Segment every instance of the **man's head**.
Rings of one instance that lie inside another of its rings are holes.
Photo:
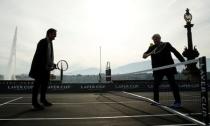
[[[161,41],[161,36],[159,34],[154,34],[152,37],[152,39],[156,45],[157,44]]]
[[[57,32],[55,29],[51,28],[47,30],[46,36],[50,41],[54,40],[56,36],[56,32]]]

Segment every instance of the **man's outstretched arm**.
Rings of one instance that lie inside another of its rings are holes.
[[[177,57],[180,62],[184,62],[185,60],[181,54],[169,43],[169,47],[171,52],[173,52],[176,57]]]

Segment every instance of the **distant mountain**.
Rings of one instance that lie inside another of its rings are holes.
[[[146,61],[133,63],[131,63],[126,65],[113,69],[112,70],[112,74],[119,74],[119,73],[121,74],[133,72],[140,71],[144,70],[151,69],[151,61],[149,60]],[[205,59],[207,60],[207,71],[210,72],[210,58]],[[183,67],[182,65],[180,69],[180,67],[177,67],[177,70],[180,71],[184,68]],[[180,62],[178,60],[174,60],[175,62],[176,63]]]
[[[122,66],[119,67],[112,70],[112,74],[120,74],[129,73],[133,72],[140,71],[148,69],[151,69],[151,61],[147,60],[148,61],[138,62],[132,63]]]
[[[141,62],[130,63],[116,68],[110,69],[112,69],[112,74],[121,74],[134,72],[139,71],[150,69],[151,69],[151,61],[149,60]],[[98,75],[99,71],[99,69],[97,68],[87,68],[89,69],[84,69],[76,71],[72,71],[72,72],[66,74],[72,75],[76,75],[78,74],[85,75]],[[207,58],[207,71],[210,72],[210,58]],[[181,68],[177,67],[178,71],[181,71],[183,67]],[[176,60],[175,60],[176,63],[180,61]],[[102,71],[103,74],[106,71]]]
[[[125,65],[112,69],[112,74],[122,74],[127,73],[134,72],[147,69],[151,68],[151,62],[149,61],[144,61],[142,62],[131,63],[126,65]],[[87,68],[89,69],[85,69],[74,71],[67,73],[69,75],[79,75],[77,74],[86,75],[98,75],[99,73],[99,69],[97,68]],[[102,71],[102,73],[105,73],[105,71]]]
[[[84,69],[75,71],[73,71],[65,74],[70,75],[80,75],[78,74],[85,75],[98,75],[99,73],[99,69],[97,68],[86,68],[88,69]]]

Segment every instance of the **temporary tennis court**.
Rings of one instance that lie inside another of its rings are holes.
[[[60,126],[72,125],[79,126],[85,125],[90,126],[133,126],[164,125],[197,125],[180,117],[173,113],[170,113],[164,110],[157,106],[152,105],[148,102],[141,100],[137,97],[131,95],[124,92],[110,92],[106,93],[85,93],[51,94],[47,95],[49,100],[54,103],[54,105],[41,111],[33,111],[31,108],[31,98],[30,94],[8,94],[0,95],[0,122],[1,126],[30,126],[43,126],[47,125]],[[187,106],[189,107],[184,107],[177,111],[181,111],[185,114],[196,118],[200,118],[201,114],[199,110],[198,104],[191,104],[195,102],[190,91],[188,96],[184,96],[183,106]],[[135,92],[131,94],[134,94],[151,98],[152,96],[152,92]],[[173,97],[165,97],[164,93],[160,93],[164,102],[169,104],[173,102]]]
[[[48,98],[54,105],[50,107],[46,107],[44,110],[38,111],[34,111],[31,107],[31,93],[17,93],[13,92],[0,94],[0,126],[42,126],[48,125],[59,126],[127,126],[162,126],[179,125],[183,126],[188,125],[208,125],[209,116],[208,107],[209,109],[208,100],[208,86],[205,70],[206,69],[205,62],[201,62],[206,58],[200,58],[199,60],[201,80],[196,84],[197,86],[190,84],[190,88],[184,84],[185,88],[180,88],[180,92],[182,103],[182,108],[171,108],[170,105],[174,103],[174,98],[170,90],[161,90],[160,95],[160,105],[153,101],[153,92],[150,90],[139,90],[146,87],[144,83],[136,84],[119,84],[115,84],[111,83],[107,84],[91,84],[87,85],[83,84],[78,85],[64,84],[55,85],[55,90],[60,90],[56,87],[62,86],[70,92],[56,92],[48,94]],[[31,88],[31,84],[20,84],[13,82],[6,82],[2,82],[1,91],[7,90],[12,91],[17,88],[23,90]],[[193,61],[188,61],[184,63],[177,64],[170,66],[166,66],[157,69],[168,69],[166,68],[198,62],[198,59]],[[91,90],[91,91],[85,94],[84,90]],[[178,85],[181,87],[182,85],[178,80]],[[76,92],[79,90],[83,92],[83,93]],[[150,70],[146,70],[143,72],[152,71]],[[197,88],[191,88],[195,86]]]

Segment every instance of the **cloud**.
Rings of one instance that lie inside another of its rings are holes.
[[[184,1],[172,0],[90,0],[43,0],[45,1],[37,0],[23,0],[19,1],[11,0],[0,0],[0,15],[5,15],[0,17],[0,33],[2,36],[0,42],[0,57],[2,57],[0,61],[0,69],[7,64],[7,59],[9,55],[15,26],[18,26],[17,51],[17,71],[20,73],[27,72],[30,67],[30,64],[33,57],[36,46],[39,40],[45,37],[46,31],[48,28],[53,27],[58,30],[58,36],[54,42],[55,56],[56,61],[63,59],[68,60],[73,70],[77,70],[92,67],[99,67],[99,46],[102,46],[102,63],[104,68],[106,61],[110,61],[113,68],[129,63],[143,60],[141,57],[142,53],[147,49],[151,39],[152,34],[159,33],[162,35],[163,41],[170,41],[181,53],[187,44],[186,28],[184,28],[185,22],[183,16],[187,7],[189,7],[194,19],[192,21],[195,25],[192,30],[194,44],[197,46],[201,54],[210,57],[210,53],[207,47],[208,45],[208,38],[210,30],[210,20],[209,16],[210,8],[209,9],[210,1],[196,0],[193,1],[189,0]],[[1,69],[1,72],[6,70]]]

